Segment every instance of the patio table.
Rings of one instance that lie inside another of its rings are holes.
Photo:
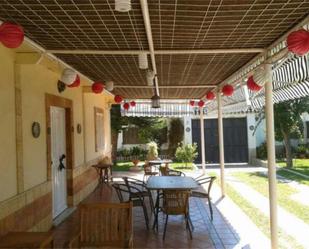
[[[196,189],[200,186],[199,185],[192,177],[172,176],[152,176],[148,179],[146,187],[150,190],[156,190],[157,194],[155,206],[155,217],[153,225],[153,229],[158,228],[158,224],[159,202],[159,193],[160,191],[169,190],[189,190]]]

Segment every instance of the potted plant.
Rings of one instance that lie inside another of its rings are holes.
[[[153,142],[149,142],[147,145],[148,152],[147,155],[147,160],[154,160],[158,159],[158,147],[156,142],[152,141]]]
[[[131,158],[131,162],[132,162],[134,166],[133,165],[130,169],[130,171],[139,171],[141,170],[139,166],[138,168],[138,163],[140,162],[140,158],[142,151],[141,153],[141,148],[137,147],[139,146],[134,146],[136,147],[131,148],[130,153],[132,160]]]

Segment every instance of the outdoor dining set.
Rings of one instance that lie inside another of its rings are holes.
[[[143,166],[144,170],[144,176],[143,180],[138,179],[126,176],[122,177],[120,181],[102,182],[112,188],[116,193],[120,203],[93,203],[80,205],[80,230],[76,237],[71,240],[69,246],[71,248],[82,247],[113,246],[124,248],[133,248],[133,209],[136,207],[142,208],[147,231],[151,229],[156,233],[159,229],[158,217],[161,212],[165,218],[163,232],[163,239],[164,241],[167,230],[169,216],[174,215],[182,215],[185,220],[185,227],[189,234],[189,238],[192,239],[192,233],[194,230],[194,225],[190,217],[189,201],[191,197],[204,198],[208,200],[211,220],[213,219],[213,212],[210,199],[210,190],[216,177],[202,175],[196,178],[188,177],[181,171],[170,169],[167,164],[148,163]],[[152,224],[149,223],[152,219]]]

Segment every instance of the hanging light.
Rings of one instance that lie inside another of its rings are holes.
[[[147,69],[148,67],[148,60],[147,55],[146,53],[142,53],[138,55],[138,61],[140,70],[141,69]]]
[[[152,70],[148,70],[146,74],[146,78],[148,86],[153,86],[154,82],[153,84],[154,75],[155,76],[153,71]]]
[[[108,91],[112,91],[114,87],[114,82],[112,81],[108,81],[105,85],[105,89]]]
[[[151,101],[151,107],[154,108],[160,108],[160,98],[157,94],[156,92],[154,96],[152,96]]]
[[[131,10],[131,0],[115,0],[115,10],[119,12],[127,12]]]

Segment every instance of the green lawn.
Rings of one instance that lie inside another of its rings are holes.
[[[116,165],[113,166],[113,171],[129,171],[130,167],[134,166],[133,165],[133,163],[129,161],[118,161]],[[188,167],[185,167],[185,164],[181,163],[172,163],[168,165],[171,169],[183,171],[191,171],[196,168],[194,167],[195,166],[191,163],[186,166]],[[144,163],[142,160],[139,164],[139,165],[143,165]]]
[[[297,190],[290,186],[286,183],[278,182],[277,186],[278,194],[277,196],[279,205],[305,222],[309,225],[309,207],[298,202],[292,199],[290,195],[297,193]],[[247,173],[239,172],[232,175],[237,178],[259,192],[263,195],[268,198],[268,180],[266,176],[259,173]]]
[[[293,162],[293,168],[290,169],[294,171],[301,173],[305,175],[309,176],[309,159],[294,159]],[[286,167],[286,162],[279,162],[277,163],[279,167]]]
[[[248,201],[237,192],[231,185],[227,184],[226,185],[226,193],[228,197],[232,199],[235,204],[248,216],[257,227],[261,230],[263,234],[270,238],[270,225],[269,218],[265,215],[257,208],[255,207]],[[299,249],[303,249],[303,247],[297,243],[297,241],[292,237],[287,234],[281,229],[279,227],[278,232],[279,248],[284,248],[288,249],[290,248]],[[217,177],[216,184],[220,185],[220,179],[218,178]],[[209,174],[212,175],[216,175],[214,174]]]
[[[133,165],[133,163],[131,162],[125,161],[121,162],[123,161],[118,161],[116,165],[113,166],[113,171],[129,171],[130,167],[134,166]]]

